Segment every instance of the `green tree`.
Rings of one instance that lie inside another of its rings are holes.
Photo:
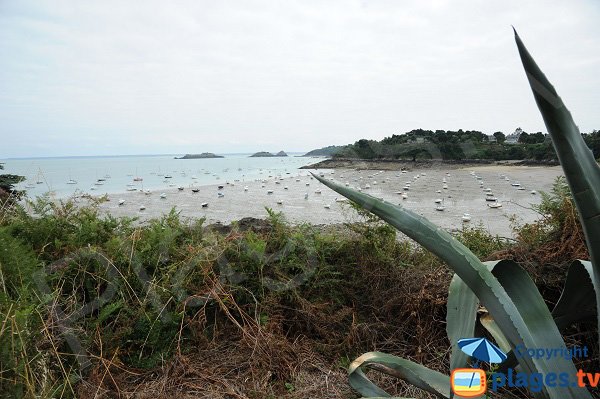
[[[0,202],[4,202],[6,200],[11,198],[16,199],[20,198],[24,192],[13,189],[15,185],[24,180],[23,176],[14,175],[10,174],[0,174]],[[0,170],[4,170],[4,164],[0,163]]]
[[[530,139],[529,138],[529,134],[523,131],[519,137],[518,142],[524,144],[529,143]]]
[[[506,139],[506,137],[504,133],[500,131],[498,131],[493,134],[493,135],[496,139],[496,141],[500,144],[504,143]]]

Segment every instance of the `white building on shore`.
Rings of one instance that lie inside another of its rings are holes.
[[[514,133],[507,135],[506,138],[505,143],[508,144],[517,144],[521,135],[523,132],[523,131],[519,126],[514,132]]]

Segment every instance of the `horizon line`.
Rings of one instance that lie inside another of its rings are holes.
[[[194,153],[152,153],[150,154],[114,154],[110,155],[106,154],[90,155],[67,155],[45,156],[18,156],[14,157],[0,158],[0,161],[32,159],[74,158],[106,158],[129,157],[140,157],[163,156],[176,156],[190,154],[196,154]],[[262,151],[256,151],[252,152],[244,152],[226,153],[222,152],[220,153],[214,152],[215,155],[239,155],[254,154],[258,152],[264,152]],[[306,153],[312,150],[306,151],[285,151],[286,153],[293,154]],[[274,152],[272,151],[263,151],[266,152]],[[205,159],[211,159],[210,157]]]

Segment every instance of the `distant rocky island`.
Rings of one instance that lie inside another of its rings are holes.
[[[328,157],[332,156],[336,153],[344,148],[346,146],[340,146],[333,145],[329,146],[307,152],[306,154],[302,155],[303,157],[318,156],[323,156]]]
[[[197,154],[185,154],[184,156],[180,157],[175,157],[175,159],[196,159],[217,158],[224,158],[224,156],[218,155],[217,155],[213,153],[203,152],[205,153]]]
[[[251,157],[287,157],[288,155],[283,151],[281,151],[275,154],[269,152],[261,151],[262,152],[258,152],[250,156]]]

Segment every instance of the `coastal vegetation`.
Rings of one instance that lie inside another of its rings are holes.
[[[12,174],[0,174],[0,207],[7,205],[15,200],[18,200],[24,193],[15,189],[15,185],[23,181],[25,177]],[[4,170],[4,165],[0,162],[0,170]]]
[[[533,133],[519,132],[517,142],[507,142],[505,133],[497,132],[490,136],[475,130],[461,130],[456,131],[415,129],[403,134],[393,135],[379,141],[362,139],[352,144],[337,147],[333,146],[311,151],[307,154],[329,156],[344,159],[366,159],[370,160],[387,159],[408,160],[412,161],[432,159],[437,160],[491,160],[495,161],[512,160],[556,161],[557,157],[550,136],[539,132]],[[582,134],[586,144],[593,152],[596,159],[600,159],[600,130]]]

